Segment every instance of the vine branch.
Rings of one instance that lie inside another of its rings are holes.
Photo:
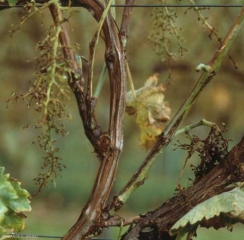
[[[141,165],[129,181],[119,193],[107,207],[106,212],[112,209],[118,211],[123,205],[129,197],[137,188],[143,184],[147,177],[148,172],[156,160],[159,155],[162,151],[170,142],[174,136],[178,127],[182,121],[191,109],[197,98],[202,91],[213,78],[217,72],[221,64],[223,59],[227,53],[234,40],[238,34],[244,21],[244,7],[243,7],[233,23],[230,29],[222,43],[220,47],[210,61],[208,65],[203,69],[202,74],[194,88],[188,97],[169,124],[159,136],[157,141]],[[207,69],[207,71],[203,70]]]
[[[97,147],[95,146],[100,160],[100,164],[93,188],[91,194],[87,203],[83,209],[79,218],[75,224],[63,238],[64,239],[82,239],[91,235],[99,234],[100,231],[94,223],[102,222],[102,211],[104,207],[114,182],[118,164],[123,146],[123,117],[125,110],[126,73],[125,70],[125,52],[124,47],[121,43],[121,39],[117,27],[110,11],[109,10],[102,26],[106,48],[105,53],[105,61],[107,66],[110,82],[110,108],[109,127],[108,132],[104,132],[96,138]],[[85,7],[88,11],[92,12],[94,18],[99,22],[102,16],[104,9],[99,1],[80,0],[81,5]],[[86,96],[86,101],[92,100],[88,92]],[[87,102],[86,108],[91,103]],[[90,48],[90,52],[94,51],[94,49]],[[90,128],[93,126],[88,124]],[[84,125],[85,129],[87,125]]]
[[[193,208],[193,207],[215,195],[219,194],[225,191],[230,190],[228,186],[233,183],[238,182],[242,182],[244,179],[244,172],[241,167],[244,161],[244,136],[240,142],[227,153],[218,165],[214,166],[212,170],[192,186],[170,199],[155,210],[144,215],[144,218],[137,223],[128,233],[124,235],[123,240],[138,239],[141,230],[147,226],[149,226],[153,234],[157,234],[157,238],[153,239],[175,239],[175,236],[170,236],[169,231],[173,224]],[[148,237],[144,238],[148,240]]]

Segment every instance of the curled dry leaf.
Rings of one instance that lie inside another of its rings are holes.
[[[158,135],[162,132],[165,127],[165,124],[170,118],[171,109],[169,108],[168,104],[165,100],[164,92],[166,89],[163,84],[158,84],[158,75],[154,74],[147,79],[143,87],[135,91],[135,94],[131,91],[126,94],[126,111],[128,114],[133,116],[140,129],[140,144],[143,148],[148,149],[152,147],[155,142]]]

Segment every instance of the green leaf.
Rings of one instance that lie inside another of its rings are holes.
[[[27,211],[31,211],[30,203],[29,199],[28,199],[30,195],[26,190],[21,188],[20,186],[20,182],[16,180],[12,179],[11,178],[12,185],[14,189],[18,196],[18,198],[17,199],[13,199],[9,202],[9,206],[13,211],[18,212]]]
[[[14,7],[18,2],[18,0],[8,0],[8,2],[9,6]]]
[[[1,223],[0,228],[0,234],[8,234],[14,232],[19,232],[23,230],[25,226],[24,215],[18,214],[11,210],[9,210],[5,215],[4,219]]]
[[[170,232],[171,235],[179,234],[181,237],[176,239],[183,237],[182,235],[189,231],[192,227],[194,227],[204,220],[208,220],[217,216],[224,216],[225,223],[231,222],[231,223],[235,222],[239,222],[244,223],[244,192],[238,188],[236,188],[231,191],[220,194],[211,198],[200,204],[195,207],[184,216],[175,223],[171,229]]]
[[[20,181],[10,178],[8,174],[3,174],[4,170],[1,166],[0,171],[0,235],[9,233],[13,232],[18,232],[22,230],[25,226],[25,220],[24,222],[25,215],[21,211],[31,211],[30,201],[29,200],[30,194],[25,190],[20,187]]]
[[[3,221],[5,213],[9,210],[8,209],[5,205],[1,199],[0,200],[0,226],[2,221]]]

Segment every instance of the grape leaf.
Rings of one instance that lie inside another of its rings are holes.
[[[140,129],[140,146],[146,149],[150,149],[154,144],[156,140],[158,135],[162,132],[165,127],[166,122],[170,119],[170,114],[171,110],[165,100],[164,91],[166,90],[164,84],[158,84],[158,76],[155,74],[148,78],[143,87],[136,90],[135,93],[135,97],[131,91],[126,94],[126,112],[134,117],[136,122]]]
[[[10,233],[14,231],[17,232],[22,231],[25,226],[25,220],[24,222],[25,215],[21,211],[31,211],[30,200],[29,201],[30,194],[25,190],[20,187],[20,183],[18,180],[10,178],[9,174],[4,174],[4,168],[0,166],[0,235]]]
[[[238,188],[232,190],[215,196],[203,202],[195,207],[175,223],[172,227],[170,231],[171,235],[179,234],[182,238],[183,233],[189,232],[189,229],[194,228],[202,222],[200,221],[205,221],[220,215],[224,220],[227,224],[232,223],[239,222],[244,223],[244,192]],[[176,238],[179,239],[181,238]]]

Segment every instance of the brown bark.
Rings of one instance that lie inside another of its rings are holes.
[[[105,53],[105,59],[109,75],[110,85],[110,110],[109,127],[108,131],[102,131],[96,120],[94,110],[97,100],[93,98],[90,86],[91,81],[92,83],[94,50],[96,43],[96,34],[90,44],[89,72],[87,82],[87,87],[85,87],[82,69],[79,69],[75,61],[75,56],[71,48],[67,48],[70,44],[68,35],[64,24],[61,24],[62,28],[62,32],[60,35],[60,42],[63,47],[63,53],[68,64],[73,73],[70,75],[69,84],[75,96],[86,135],[92,144],[100,162],[100,164],[95,181],[94,186],[87,203],[83,209],[79,218],[75,224],[62,239],[83,239],[91,234],[95,235],[100,232],[99,225],[101,218],[101,214],[114,182],[117,168],[120,156],[123,146],[123,118],[125,110],[126,73],[125,72],[125,48],[128,36],[131,13],[132,7],[124,9],[120,31],[110,13],[106,16],[102,29],[106,48]],[[88,10],[98,22],[101,18],[104,8],[100,1],[79,0],[79,4]],[[62,13],[52,4],[50,8],[55,24],[62,23]],[[126,3],[133,4],[134,0],[126,0]]]
[[[244,136],[241,141],[229,152],[221,163],[215,167],[206,175],[194,185],[176,196],[170,199],[157,209],[145,215],[124,237],[123,240],[136,239],[152,239],[151,236],[155,239],[175,239],[175,236],[170,236],[169,231],[173,224],[193,208],[193,207],[217,194],[224,192],[229,184],[236,182],[240,182],[244,181],[244,170],[243,166],[244,162]],[[147,232],[142,232],[146,227],[150,227],[151,231]]]
[[[124,49],[122,45],[117,27],[110,13],[107,16],[103,26],[104,41],[106,46],[105,55],[105,59],[109,74],[110,84],[110,114],[109,131],[101,133],[99,129],[99,135],[95,136],[91,130],[92,124],[84,125],[85,131],[91,141],[100,160],[100,164],[94,186],[87,203],[83,209],[79,218],[75,224],[66,235],[63,239],[83,239],[91,234],[95,235],[99,233],[100,231],[97,226],[101,220],[101,214],[114,182],[117,168],[123,145],[123,119],[125,108],[125,89],[126,78],[124,60]],[[103,10],[103,6],[97,1],[83,0],[79,2],[84,5],[88,10],[93,12],[94,17],[98,22],[101,17]],[[88,90],[86,98],[86,108],[80,108],[81,118],[83,115],[88,116],[88,120],[92,118],[94,114],[92,107],[92,97],[90,96]],[[79,103],[80,96],[78,96],[78,105],[84,103],[82,99]],[[91,52],[95,42],[91,42],[90,48]],[[89,78],[88,82],[92,80]]]

